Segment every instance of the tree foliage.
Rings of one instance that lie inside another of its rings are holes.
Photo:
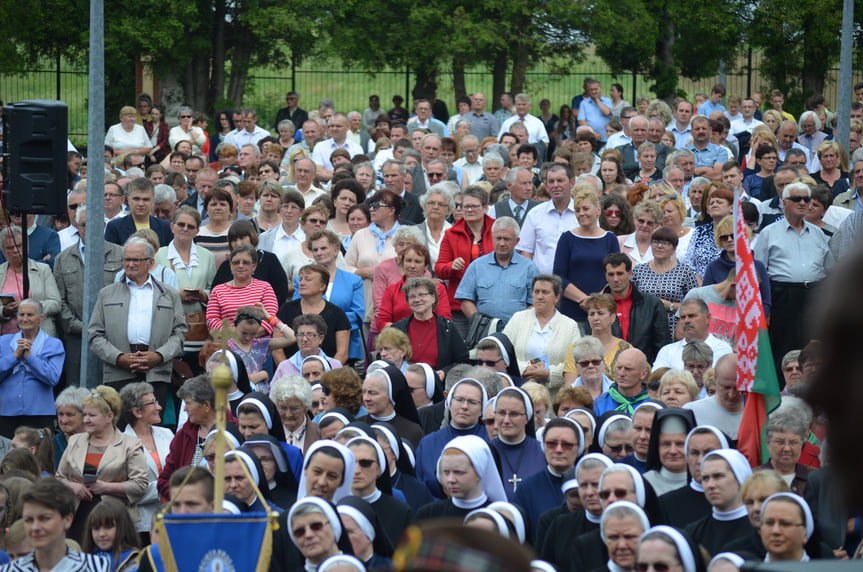
[[[738,0],[719,0],[715,2],[693,2],[685,0],[619,0],[613,3],[594,0],[585,6],[586,14],[584,32],[596,47],[597,54],[611,67],[614,73],[633,72],[648,75],[655,83],[653,90],[660,98],[671,98],[675,96],[679,75],[696,80],[715,74],[721,59],[731,60],[739,48],[742,26],[738,14],[740,7]]]

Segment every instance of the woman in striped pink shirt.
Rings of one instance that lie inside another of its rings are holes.
[[[276,314],[278,310],[278,303],[272,287],[269,283],[253,278],[253,274],[256,268],[257,254],[255,248],[249,245],[242,245],[234,248],[229,257],[230,268],[233,276],[233,280],[219,285],[212,289],[207,306],[207,327],[209,331],[222,329],[222,321],[228,319],[232,323],[239,308],[243,306],[253,306],[258,302],[262,303],[267,311],[271,316]],[[263,321],[261,335],[272,335],[273,325]]]

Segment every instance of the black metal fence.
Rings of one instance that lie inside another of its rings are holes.
[[[256,108],[264,126],[270,126],[278,109],[284,106],[285,92],[294,90],[300,93],[302,108],[315,109],[320,98],[329,97],[335,101],[339,110],[366,109],[370,94],[380,95],[382,106],[389,108],[392,95],[399,94],[407,99],[414,82],[410,70],[385,69],[375,72],[351,69],[337,62],[312,62],[294,69],[259,71],[247,80],[243,105]],[[69,103],[69,134],[73,142],[85,144],[87,132],[88,71],[63,66],[56,69],[49,68],[26,70],[22,73],[0,75],[0,98],[7,102],[29,99],[61,99]],[[650,95],[650,81],[634,75],[615,76],[605,64],[595,57],[588,56],[581,61],[574,61],[564,71],[541,64],[526,74],[526,89],[534,99],[534,109],[537,113],[540,99],[549,99],[552,111],[557,112],[561,105],[570,103],[573,96],[580,93],[583,80],[587,76],[599,79],[605,88],[614,81],[623,85],[625,99],[634,103],[633,93]],[[737,62],[727,65],[725,80],[728,92],[743,95],[756,90],[769,91],[768,81],[760,74],[762,54],[754,52],[749,60],[745,52]],[[465,82],[468,93],[482,91],[491,99],[493,74],[481,68],[465,72]],[[446,102],[451,112],[455,112],[454,93],[451,74],[444,69],[439,78],[438,97]],[[718,76],[695,82],[682,78],[679,87],[692,99],[697,92],[709,93],[712,85],[719,81]],[[838,68],[829,72],[824,95],[830,108],[835,108],[838,97]],[[852,83],[863,80],[863,73],[855,67]]]

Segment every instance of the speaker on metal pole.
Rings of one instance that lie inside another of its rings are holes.
[[[52,100],[30,100],[6,105],[3,109],[4,131],[4,176],[3,195],[6,208],[11,211],[18,211],[33,214],[61,214],[66,212],[68,107],[64,102]]]

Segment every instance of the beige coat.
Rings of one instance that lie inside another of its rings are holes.
[[[123,483],[124,496],[117,498],[129,507],[133,521],[139,521],[137,504],[146,492],[148,485],[148,476],[146,459],[142,443],[136,438],[125,435],[115,428],[111,444],[107,447],[97,468],[97,478],[102,481]],[[56,477],[64,481],[79,483],[83,482],[83,470],[89,442],[89,434],[85,432],[71,436],[57,468]]]

